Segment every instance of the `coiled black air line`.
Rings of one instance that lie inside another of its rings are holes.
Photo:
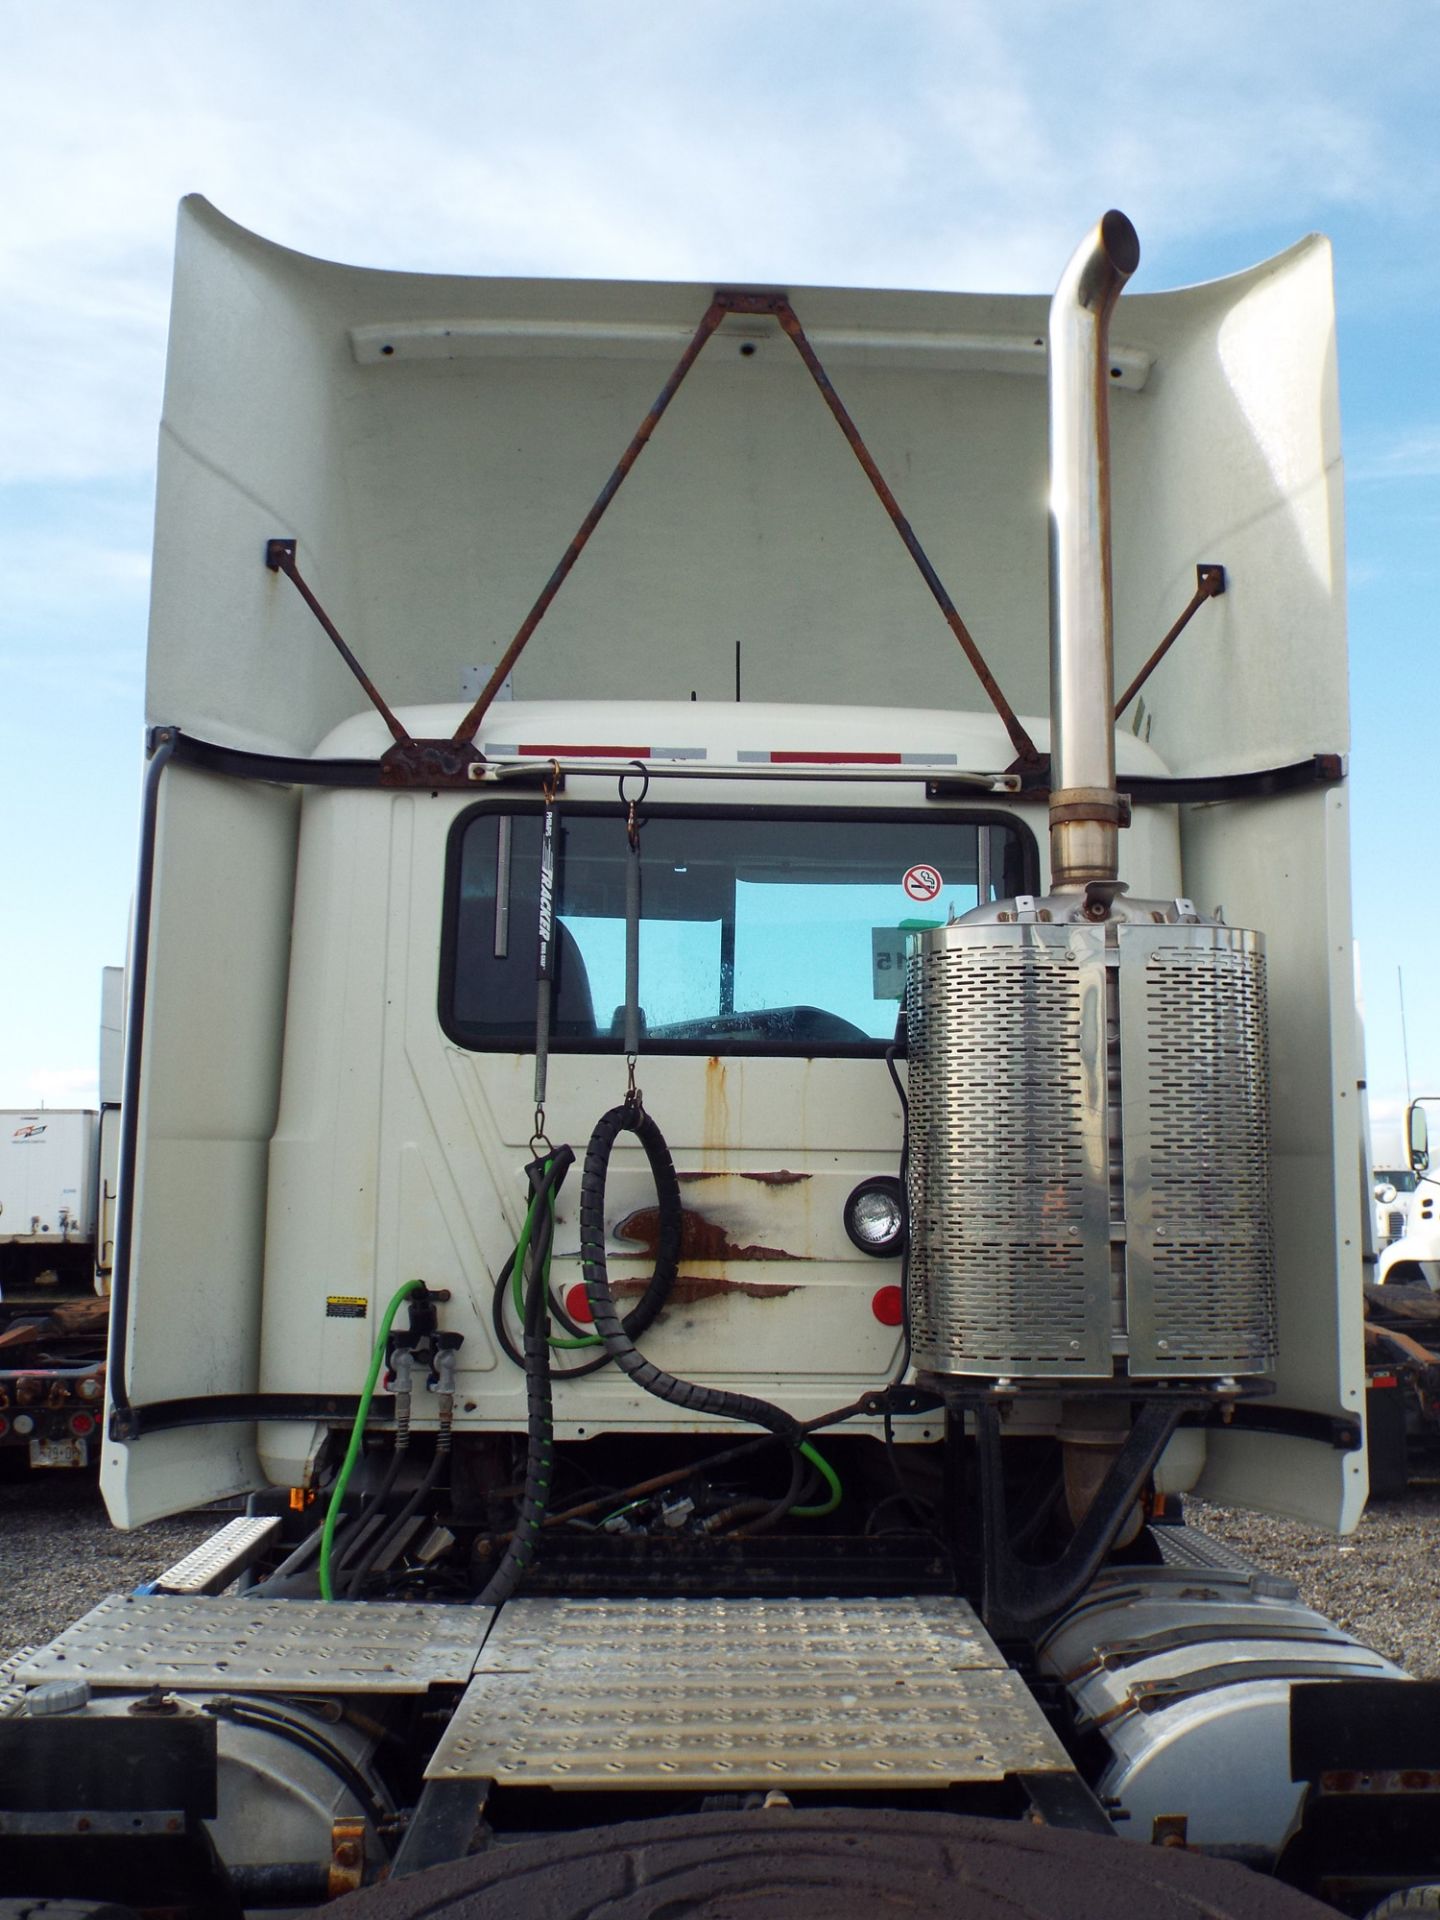
[[[658,1213],[657,1255],[652,1274],[636,1304],[622,1317],[624,1330],[633,1340],[649,1328],[667,1302],[677,1274],[681,1231],[681,1206],[678,1185],[662,1138],[663,1164],[650,1163],[657,1187]],[[515,1256],[513,1252],[501,1269],[492,1292],[492,1326],[499,1346],[516,1366],[524,1366],[523,1354],[516,1347],[505,1324],[505,1305],[512,1278]],[[613,1363],[609,1351],[603,1351],[583,1365],[564,1367],[557,1377],[566,1382],[584,1378]],[[583,1334],[551,1289],[548,1295],[548,1310],[572,1336]],[[541,1234],[542,1267],[551,1229],[547,1203],[544,1221],[537,1219],[534,1231]],[[663,1191],[663,1166],[670,1166],[671,1191]]]
[[[784,1410],[755,1397],[701,1386],[666,1373],[644,1357],[625,1328],[609,1285],[605,1249],[605,1184],[611,1152],[620,1132],[631,1132],[639,1139],[654,1175],[659,1201],[658,1271],[661,1263],[678,1261],[681,1221],[679,1186],[669,1150],[657,1125],[644,1110],[637,1095],[603,1115],[591,1137],[583,1170],[580,1212],[582,1270],[595,1331],[604,1342],[609,1355],[627,1376],[651,1394],[688,1410],[751,1423],[769,1431],[792,1449],[799,1449],[806,1437],[802,1425]]]

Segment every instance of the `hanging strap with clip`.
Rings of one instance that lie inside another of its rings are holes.
[[[643,782],[638,797],[631,799],[625,790],[629,772],[619,778],[619,797],[626,810],[626,828],[628,847],[625,893],[625,968],[624,1047],[628,1072],[627,1102],[639,1110],[641,1097],[635,1083],[635,1071],[638,1057],[640,1013],[639,990],[639,951],[641,904],[640,822],[638,810],[649,792],[649,775],[642,762],[631,763]]]
[[[545,804],[542,823],[536,975],[537,983],[534,1091],[535,1114],[532,1150],[549,1145],[545,1132],[545,1113],[551,1028],[554,972],[554,886],[557,812],[556,802],[560,770],[557,762],[552,762],[552,772],[543,790]]]

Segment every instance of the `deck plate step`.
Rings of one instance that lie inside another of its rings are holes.
[[[279,1515],[236,1517],[190,1553],[161,1573],[153,1583],[153,1590],[159,1593],[216,1595],[241,1572],[256,1561],[282,1526]]]
[[[898,1600],[518,1600],[507,1605],[426,1771],[435,1780],[480,1779],[557,1788],[794,1787],[935,1788],[1023,1772],[1070,1771],[1071,1762],[1022,1683],[962,1599],[936,1597]]]
[[[28,1684],[70,1676],[84,1677],[95,1687],[282,1691],[290,1693],[366,1693],[421,1694],[434,1684],[463,1684],[469,1680],[494,1611],[489,1608],[392,1603],[259,1600],[242,1596],[111,1596],[18,1666],[16,1678]]]

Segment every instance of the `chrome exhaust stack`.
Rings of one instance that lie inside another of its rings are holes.
[[[1108,211],[1071,258],[1052,300],[1049,323],[1050,407],[1051,889],[1062,894],[1117,880],[1121,800],[1115,782],[1113,633],[1109,439],[1109,323],[1120,293],[1138,265],[1141,248],[1134,228],[1123,212]]]
[[[916,934],[906,972],[911,1134],[909,1304],[914,1361],[921,1375],[1061,1396],[1074,1460],[1072,1498],[1084,1508],[1104,1454],[1125,1438],[1130,1414],[1070,1404],[1095,1387],[1110,1395],[1123,1379],[1142,1395],[1161,1382],[1223,1399],[1273,1369],[1275,1345],[1263,936],[1197,912],[1189,898],[1132,898],[1120,883],[1113,670],[1108,408],[1110,316],[1140,257],[1135,231],[1122,213],[1107,212],[1068,263],[1051,307],[1051,880],[1048,894],[984,902],[957,921]]]
[[[1118,878],[1122,799],[1116,785],[1109,434],[1109,318],[1140,257],[1137,236],[1123,213],[1107,212],[1067,265],[1050,308],[1051,875],[1048,894],[982,902],[960,919],[916,934],[907,965],[909,1176],[908,1310],[916,1377],[975,1423],[986,1561],[985,1614],[990,1624],[1018,1633],[1073,1602],[1106,1552],[1142,1524],[1136,1499],[1183,1415],[1265,1390],[1276,1359],[1264,936],[1197,913],[1189,898],[1133,899]],[[1072,1544],[1045,1570],[1022,1563],[1010,1550],[1003,1440],[1013,1401],[1058,1402],[1051,1430],[1062,1445]]]

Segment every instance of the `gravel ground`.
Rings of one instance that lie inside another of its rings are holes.
[[[0,1482],[0,1660],[24,1645],[42,1645],[110,1593],[129,1591],[164,1570],[223,1525],[226,1516],[207,1513],[186,1514],[125,1533],[111,1529],[93,1474],[48,1469],[31,1476]]]
[[[1416,1678],[1440,1678],[1440,1482],[1412,1486],[1406,1499],[1372,1505],[1355,1533],[1346,1540],[1298,1523],[1186,1502],[1186,1517],[1191,1523],[1233,1545],[1265,1569],[1294,1578],[1305,1601],[1367,1645],[1397,1662]]]
[[[1296,1578],[1305,1601],[1418,1677],[1440,1677],[1440,1481],[1413,1488],[1406,1500],[1374,1506],[1349,1541],[1295,1523],[1188,1503],[1191,1522],[1236,1546],[1264,1568]],[[93,1477],[57,1472],[0,1484],[0,1660],[22,1645],[42,1644],[109,1593],[127,1591],[170,1565],[222,1525],[226,1515],[191,1513],[126,1533],[111,1530]]]

